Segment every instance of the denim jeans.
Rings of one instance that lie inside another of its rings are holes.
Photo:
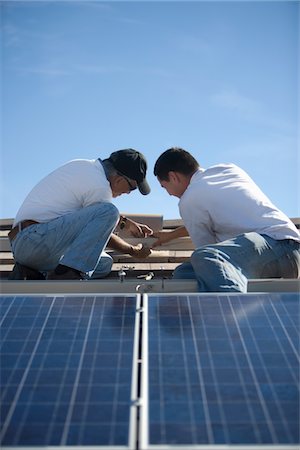
[[[42,272],[52,270],[60,263],[86,273],[92,278],[104,277],[110,271],[112,264],[112,258],[104,252],[107,242],[119,219],[119,213],[116,207],[110,203],[97,203],[45,223],[34,224],[19,232],[12,242],[12,250],[16,261],[20,263]]]
[[[196,279],[198,282],[199,292],[247,292],[247,280],[250,278],[298,278],[300,273],[300,244],[293,240],[275,240],[265,235],[261,235],[254,232],[250,232],[220,243],[204,246],[197,249],[193,252],[190,262],[186,262],[176,268],[173,275],[174,279]]]

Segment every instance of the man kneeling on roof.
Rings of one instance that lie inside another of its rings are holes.
[[[68,162],[51,173],[39,182],[26,197],[16,216],[9,238],[16,263],[11,279],[41,279],[46,278],[60,280],[91,278],[104,278],[111,270],[113,259],[103,251],[106,246],[125,254],[143,258],[148,256],[152,250],[141,245],[133,246],[114,234],[112,234],[116,227],[125,228],[133,237],[144,237],[154,232],[146,225],[137,223],[123,216],[120,217],[118,209],[111,203],[112,199],[123,194],[128,194],[138,188],[141,194],[146,195],[151,191],[146,179],[147,163],[145,158],[138,150],[126,149],[113,152],[108,159],[79,159]]]
[[[186,262],[175,269],[174,278],[197,279],[200,292],[246,292],[248,278],[298,278],[300,274],[300,234],[289,218],[274,205],[245,172],[234,164],[219,164],[204,170],[190,153],[180,148],[171,148],[163,153],[155,163],[154,173],[162,187],[170,194],[179,198],[179,210],[185,226],[177,228],[171,232],[161,232],[153,234],[159,239],[152,246],[156,247],[175,238],[190,235],[196,249],[192,254],[190,262]]]

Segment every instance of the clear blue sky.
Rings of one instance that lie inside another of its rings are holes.
[[[191,152],[204,168],[222,162],[234,162],[245,169],[278,207],[291,217],[299,216],[299,149],[297,141],[297,128],[299,121],[299,1],[229,2],[199,1],[189,2],[153,1],[89,2],[1,1],[2,103],[1,196],[1,217],[14,217],[27,192],[44,176],[69,159],[106,157],[113,151],[128,147],[136,148],[146,155],[149,165],[149,179],[153,192],[145,198],[136,192],[119,198],[116,203],[122,212],[161,214],[166,218],[178,218],[177,200],[161,189],[152,173],[155,161],[164,150],[172,146],[180,146]]]

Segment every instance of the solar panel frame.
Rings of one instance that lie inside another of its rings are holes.
[[[236,450],[241,449],[245,449],[249,450],[254,449],[270,449],[274,450],[293,449],[297,449],[299,448],[298,444],[290,443],[285,443],[281,444],[280,442],[268,444],[266,443],[237,443],[215,443],[213,440],[208,443],[200,443],[190,444],[187,442],[183,444],[176,442],[176,445],[170,442],[160,443],[150,443],[151,435],[151,431],[145,430],[145,437],[142,448],[145,449],[160,449],[181,448],[202,449],[206,448],[213,449],[233,448]],[[149,315],[151,315],[151,302],[156,299],[170,298],[178,297],[178,298],[186,296],[190,299],[196,298],[200,299],[204,299],[208,297],[217,297],[221,301],[228,297],[228,294],[220,294],[216,295],[210,294],[193,294],[187,293],[186,295],[182,294],[176,296],[176,294],[171,295],[169,294],[148,294],[146,302],[148,302],[149,308]],[[241,294],[234,294],[229,296],[237,299],[246,298],[247,300],[261,298],[259,294],[248,294],[241,296]],[[153,397],[153,391],[150,391],[150,385],[151,379],[145,389],[149,388],[147,394],[150,404]],[[151,347],[151,335],[154,331],[149,322],[149,344]],[[150,409],[149,418],[149,429],[151,425],[151,411]],[[151,358],[151,349],[147,348],[149,358]],[[210,422],[209,417],[206,417],[206,427]],[[151,369],[151,362],[149,362],[148,373]],[[249,306],[253,308],[253,305],[250,300]],[[299,331],[295,324],[295,332]],[[268,294],[262,294],[265,297],[270,295]],[[286,294],[277,294],[281,296]],[[147,401],[144,402],[147,406]],[[191,318],[190,311],[189,314]]]
[[[149,313],[148,304],[148,298],[147,294],[142,296],[143,305],[142,328],[143,328],[142,341],[142,353],[141,357],[142,361],[141,372],[141,380],[140,403],[141,405],[139,427],[139,440],[140,448],[145,450],[148,448],[149,438],[149,381],[148,377],[149,369],[149,333],[148,322],[149,318],[148,313]]]
[[[136,311],[140,301],[140,296],[130,294],[110,296],[99,294],[101,295],[88,295],[84,296],[80,295],[72,295],[72,298],[77,298],[78,302],[78,297],[86,299],[89,298],[94,298],[94,304],[99,297],[103,299],[116,298],[114,299],[120,298],[124,299],[124,303],[123,307],[125,314],[122,319],[122,323],[123,324],[134,322],[128,327],[133,330],[129,332],[132,334],[132,358],[129,353],[129,358],[131,358],[130,366],[129,391],[129,396],[130,396],[127,407],[129,416],[128,423],[128,442],[124,445],[118,445],[113,442],[113,448],[131,448],[129,449],[135,448],[136,434],[136,423],[135,419],[136,411],[136,398],[133,398],[137,390],[135,385],[137,382],[136,368],[137,338],[136,333],[139,332],[136,321]],[[41,337],[45,330],[45,325],[49,319],[50,309],[45,317],[44,324],[37,335],[38,339],[35,344],[30,350],[32,352],[28,362],[24,361],[20,364],[25,364],[24,371],[21,382],[18,387],[14,397],[18,400],[24,386],[24,383],[27,377],[29,369],[33,363],[37,349],[41,341],[38,337]],[[8,317],[11,309],[9,306],[9,301],[18,298],[20,302],[24,302],[25,296],[19,296],[1,297],[1,307],[3,315],[2,326],[4,322]],[[16,408],[17,402],[16,402],[10,406],[10,411],[6,421],[4,424],[4,432],[2,429],[2,434],[5,435],[5,433]],[[49,448],[64,448],[71,449],[73,445],[68,445],[66,431],[65,434],[61,439],[61,443],[66,445],[50,445]],[[53,296],[50,295],[36,295],[30,296],[31,300],[33,298],[39,303],[41,298],[50,300],[53,297],[52,303],[53,301],[61,296]],[[133,301],[132,312],[128,315],[129,321],[127,320],[126,311],[124,307],[128,298]],[[119,351],[119,364],[124,364],[126,368],[129,361],[128,362],[123,359],[124,354]],[[78,449],[82,447],[83,449],[94,448],[96,447],[93,445],[74,445],[74,448]],[[73,412],[70,408],[67,416],[68,424],[64,424],[67,430]],[[21,448],[26,446],[20,445],[3,445],[2,448]],[[111,449],[112,445],[96,445],[102,449]],[[25,308],[22,320],[28,323],[28,319],[29,315],[26,318],[26,308]],[[91,328],[88,325],[85,331],[85,336],[87,336]],[[35,444],[34,449],[44,448],[44,442],[41,446]],[[80,362],[82,366],[84,357],[84,351],[82,351]],[[74,401],[76,396],[75,389],[70,400]],[[78,382],[81,375],[77,375],[77,381],[75,378],[75,382]],[[95,329],[94,332],[99,335],[100,332]],[[66,296],[62,296],[61,299],[66,299]],[[123,345],[123,341],[120,340],[120,345]],[[63,360],[58,363],[63,365]],[[94,352],[94,358],[98,357]],[[40,359],[37,364],[41,363],[41,359]],[[90,315],[90,320],[92,320],[92,315]],[[20,360],[24,359],[22,355]],[[85,344],[88,344],[87,339]],[[51,362],[48,361],[50,365],[51,367]],[[10,307],[13,304],[12,301]],[[130,314],[132,317],[130,320]],[[65,332],[68,334],[68,330]],[[118,389],[118,385],[117,387],[114,389]],[[69,444],[73,444],[70,441]]]

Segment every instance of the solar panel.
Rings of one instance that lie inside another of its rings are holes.
[[[299,442],[299,294],[261,294],[231,295],[201,294],[197,295],[55,296],[1,297],[1,447],[23,446],[41,448],[45,446],[70,447],[132,448],[136,449],[182,447],[203,448],[223,445],[249,449],[266,445],[278,448],[296,447]]]
[[[1,297],[1,446],[114,446],[128,446],[130,414],[136,307],[136,296],[80,296],[66,297],[62,296]]]
[[[149,330],[147,387],[148,393],[146,400],[149,405],[149,429],[144,431],[144,448],[153,447],[166,448],[173,445],[193,448],[210,445],[244,445],[248,448],[267,445],[284,448],[288,445],[298,448],[299,434],[299,294],[195,295],[166,296],[148,295],[148,324]]]

